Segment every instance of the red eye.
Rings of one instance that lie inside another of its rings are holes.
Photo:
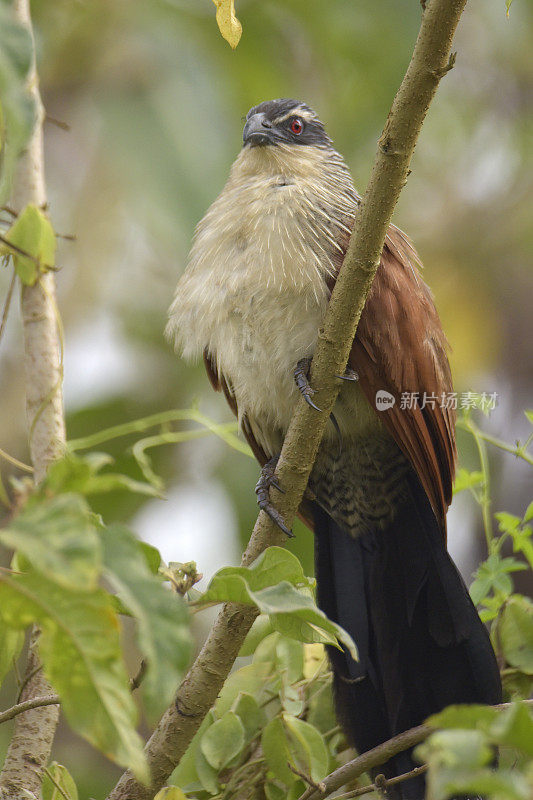
[[[294,135],[299,135],[302,133],[303,129],[303,125],[302,121],[298,118],[296,118],[291,121],[290,125],[290,129]]]

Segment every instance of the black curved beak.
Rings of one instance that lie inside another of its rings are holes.
[[[265,117],[265,113],[258,113],[249,118],[246,122],[243,132],[243,145],[250,144],[250,146],[258,146],[270,144],[274,143],[274,134],[271,123]]]

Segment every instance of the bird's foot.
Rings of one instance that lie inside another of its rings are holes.
[[[316,391],[310,386],[308,378],[312,357],[306,357],[300,360],[299,360],[294,370],[294,379],[299,390],[304,399],[311,407],[320,412],[322,410],[311,401],[311,397]]]
[[[276,478],[275,472],[279,457],[276,456],[272,458],[262,467],[259,479],[256,485],[255,490],[258,505],[287,536],[292,538],[294,535],[291,530],[287,527],[279,511],[275,508],[270,499],[270,488],[273,487],[283,493],[283,491]]]

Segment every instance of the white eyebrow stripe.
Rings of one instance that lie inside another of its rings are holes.
[[[274,126],[280,124],[288,119],[293,116],[299,116],[307,121],[311,121],[313,119],[313,115],[306,110],[299,106],[294,108],[289,112],[283,116],[276,118],[273,122]]]

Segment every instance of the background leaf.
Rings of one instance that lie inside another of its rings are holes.
[[[201,750],[208,762],[214,769],[219,770],[227,766],[243,747],[245,742],[245,731],[242,721],[236,713],[229,711],[220,719],[216,721],[211,725],[203,736],[200,744]]]
[[[42,800],[65,800],[65,796],[70,800],[78,800],[78,791],[74,780],[66,767],[54,761],[48,767],[43,779],[42,788]],[[60,791],[55,784],[56,784],[62,789]]]
[[[130,768],[140,780],[147,782],[148,772],[140,738],[135,730],[137,712],[129,690],[129,682],[122,659],[119,637],[119,623],[108,596],[101,588],[90,592],[76,592],[51,581],[36,572],[13,576],[0,576],[0,616],[5,624],[20,629],[36,622],[41,627],[40,652],[47,677],[61,697],[63,711],[72,727],[89,741],[122,766]]]
[[[164,586],[160,578],[151,571],[146,560],[145,550],[126,527],[114,525],[101,531],[104,548],[104,561],[106,573],[121,600],[137,620],[139,646],[148,667],[143,683],[147,709],[151,718],[156,718],[170,702],[181,676],[189,661],[191,650],[191,641],[187,608],[182,598]]]
[[[24,555],[36,570],[65,587],[79,591],[92,590],[96,587],[101,567],[101,549],[100,542],[94,523],[94,518],[85,500],[77,494],[66,494],[50,499],[44,499],[40,502],[30,502],[6,529],[0,531],[0,542]]]

